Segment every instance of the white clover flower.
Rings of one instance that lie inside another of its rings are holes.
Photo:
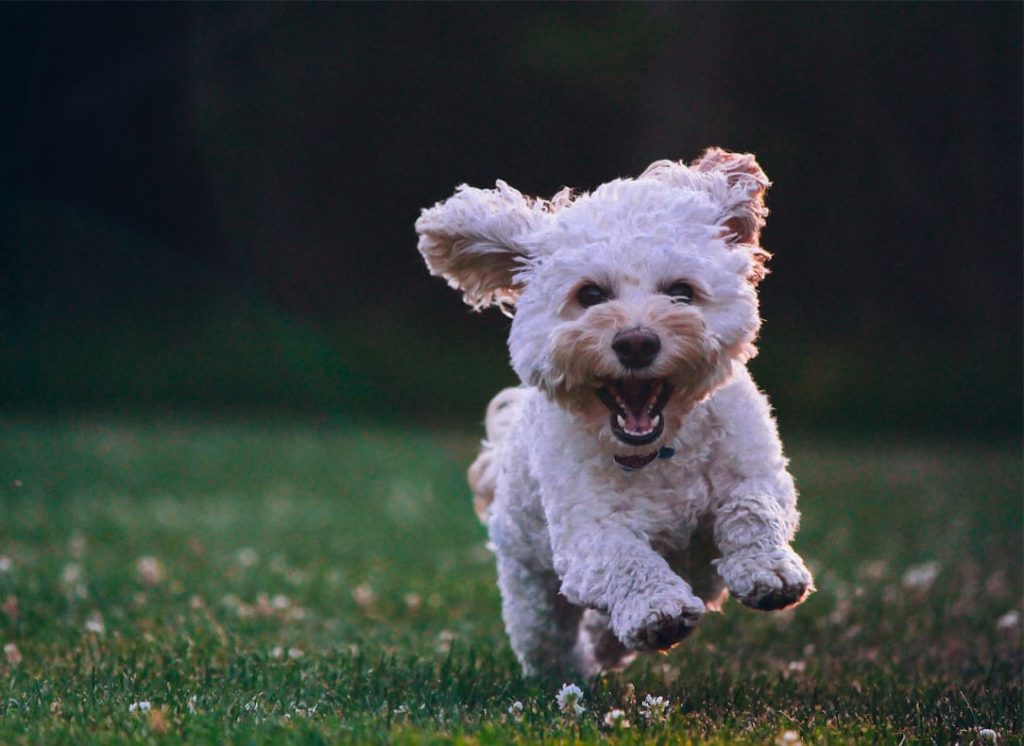
[[[376,599],[376,594],[373,588],[368,582],[364,582],[353,589],[352,594],[354,600],[361,610],[365,610],[371,607],[374,603]]]
[[[791,730],[787,730],[778,736],[775,743],[779,746],[801,746],[802,742],[798,733]]]
[[[259,563],[259,555],[257,551],[251,547],[241,547],[235,554],[235,560],[242,568],[251,568]]]
[[[9,556],[5,555],[0,555],[0,573],[7,573],[12,571],[14,565],[13,561]]]
[[[23,660],[23,656],[16,644],[12,642],[13,643],[6,643],[3,647],[4,658],[10,665],[19,665]]]
[[[510,705],[507,711],[510,717],[517,721],[522,720],[524,713],[524,706],[522,702],[517,700]]]
[[[663,722],[668,719],[668,714],[671,708],[670,701],[661,696],[654,697],[650,694],[647,694],[641,704],[640,712],[643,717],[650,722]]]
[[[299,703],[295,708],[295,716],[303,718],[309,718],[315,715],[318,705],[311,708],[306,707],[304,703]],[[285,717],[290,718],[291,714],[286,714]]]
[[[64,586],[70,587],[75,585],[80,582],[82,575],[81,567],[76,563],[68,563],[62,568],[61,581]]]
[[[128,711],[131,713],[138,712],[148,712],[152,710],[152,705],[150,701],[143,700],[135,702],[129,705]]]
[[[624,729],[632,727],[629,721],[625,716],[625,712],[620,709],[613,709],[605,714],[603,721],[606,726],[613,729]]]
[[[300,648],[296,647],[290,647],[287,652],[288,657],[294,660],[303,657],[304,653]]]
[[[560,710],[564,713],[572,713],[578,716],[584,712],[585,708],[579,704],[583,697],[583,692],[576,684],[564,684],[556,695],[556,701]]]
[[[105,623],[102,614],[98,611],[94,611],[87,619],[85,623],[85,628],[87,632],[94,634],[101,635],[105,633]]]
[[[455,640],[457,636],[453,631],[445,629],[440,631],[437,637],[438,641],[434,649],[439,653],[444,654],[450,652],[452,644]]]
[[[979,738],[984,742],[989,742],[994,743],[998,741],[998,735],[996,731],[986,728],[981,728],[978,732]]]
[[[909,568],[905,573],[902,580],[904,587],[909,590],[918,591],[926,591],[930,589],[939,574],[940,566],[938,562],[931,561]]]
[[[1019,626],[1021,619],[1020,613],[1016,610],[1011,610],[999,617],[996,623],[997,629],[1002,630],[1011,630]]]
[[[143,556],[138,559],[135,567],[137,577],[142,584],[148,586],[156,586],[163,582],[166,577],[166,571],[161,561],[155,557],[151,556]]]

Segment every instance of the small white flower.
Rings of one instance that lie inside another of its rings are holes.
[[[641,715],[650,722],[663,722],[667,719],[669,711],[671,708],[670,701],[661,696],[655,697],[648,693],[642,702],[640,709]]]
[[[801,746],[802,742],[798,733],[791,730],[787,730],[778,736],[775,743],[779,746]]]
[[[229,609],[236,609],[243,602],[236,594],[230,593],[223,596],[220,602],[221,605]]]
[[[271,648],[271,657],[275,659],[279,659],[283,657],[284,653],[283,646],[278,645]]]
[[[197,710],[197,701],[198,703],[197,695],[193,694],[188,698],[187,702],[187,706],[188,712],[194,714]]]
[[[522,702],[517,700],[510,705],[508,709],[508,713],[514,720],[518,721],[522,719],[524,714],[524,706]]]
[[[320,704],[314,706],[311,708],[307,707],[304,702],[299,702],[295,708],[295,715],[304,718],[309,718],[314,716]]]
[[[138,559],[136,563],[136,573],[139,580],[143,585],[150,586],[156,586],[163,582],[166,576],[166,572],[164,567],[160,560],[152,556],[143,556]]]
[[[255,699],[245,702],[244,710],[248,712],[252,712],[258,710],[259,706],[259,702]]]
[[[23,658],[22,654],[16,644],[12,642],[4,645],[3,650],[5,660],[12,665],[18,665],[22,662]]]
[[[102,614],[98,611],[94,611],[87,619],[85,623],[85,628],[87,632],[94,634],[101,635],[105,633],[105,624]]]
[[[987,728],[983,728],[978,731],[979,738],[983,741],[994,743],[998,741],[998,735],[996,731]]]
[[[242,568],[250,568],[258,564],[259,560],[259,555],[257,551],[250,547],[241,547],[235,554],[235,560]]]
[[[605,714],[603,721],[606,726],[613,729],[624,729],[632,727],[629,721],[625,716],[625,712],[620,709],[613,709]]]
[[[560,710],[564,713],[572,713],[578,716],[586,710],[579,704],[583,697],[583,692],[576,684],[564,684],[556,695],[556,701]]]
[[[445,629],[439,633],[437,638],[438,642],[435,648],[438,653],[445,654],[450,652],[453,643],[457,636],[453,631]]]
[[[10,572],[13,568],[13,560],[9,556],[5,555],[0,555],[0,573],[6,573]]]
[[[999,617],[996,623],[997,629],[1002,630],[1011,630],[1015,628],[1020,624],[1021,616],[1017,610],[1011,610]]]
[[[902,580],[904,587],[909,590],[918,591],[927,591],[933,584],[938,576],[940,569],[939,562],[931,561],[909,568],[905,573]]]
[[[64,586],[71,587],[79,583],[82,577],[81,567],[76,563],[68,563],[63,568],[61,576],[61,581]]]
[[[152,710],[152,705],[150,701],[142,700],[144,701],[138,701],[130,704],[128,709],[130,713],[139,712],[148,712]]]
[[[303,657],[304,653],[300,648],[296,647],[290,647],[287,652],[289,658],[294,660]]]
[[[354,588],[352,594],[353,598],[357,605],[361,609],[365,610],[371,607],[374,603],[376,598],[376,594],[373,588],[367,581]]]

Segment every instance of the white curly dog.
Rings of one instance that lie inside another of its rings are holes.
[[[523,385],[500,392],[488,407],[484,448],[468,473],[478,512],[487,525],[496,555],[504,621],[513,649],[527,674],[573,670],[586,677],[627,665],[640,650],[667,650],[691,632],[707,609],[717,609],[729,592],[747,606],[769,611],[799,604],[813,588],[811,574],[789,545],[798,525],[795,490],[768,403],[746,370],[760,326],[756,289],[769,254],[759,246],[768,180],[753,156],[712,148],[691,164],[658,160],[637,178],[617,179],[579,196],[565,188],[550,200],[526,197],[500,180],[491,191],[462,186],[449,199],[423,211],[416,225],[420,250],[431,273],[445,278],[476,310],[496,304],[513,317],[509,341],[512,365]]]

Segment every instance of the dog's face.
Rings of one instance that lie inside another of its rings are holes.
[[[565,191],[550,201],[530,200],[500,182],[496,191],[461,188],[454,197],[426,211],[417,223],[421,250],[432,272],[446,277],[475,308],[493,304],[515,309],[509,343],[513,367],[524,382],[538,387],[578,419],[581,427],[601,440],[626,465],[639,465],[677,431],[686,413],[728,379],[734,362],[750,358],[760,322],[755,288],[767,256],[757,243],[765,212],[763,197],[768,181],[752,157],[712,149],[690,167],[661,160],[638,178],[613,181],[575,199]]]

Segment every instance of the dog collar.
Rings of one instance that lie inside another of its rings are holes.
[[[614,461],[625,471],[636,471],[656,460],[672,458],[675,454],[675,449],[665,446],[656,451],[648,454],[637,456],[613,456]]]

